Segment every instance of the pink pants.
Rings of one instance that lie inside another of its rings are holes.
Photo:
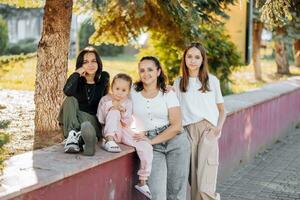
[[[111,136],[113,137],[116,142],[120,143],[120,142],[129,146],[135,147],[135,148],[140,160],[140,168],[138,171],[139,179],[142,180],[147,180],[150,175],[151,171],[153,155],[153,150],[152,145],[145,141],[138,141],[133,140],[132,135],[135,133],[128,127],[122,127],[120,122],[121,116],[119,111],[117,110],[111,110],[107,113],[106,120],[105,118],[106,122],[104,129],[104,137]]]

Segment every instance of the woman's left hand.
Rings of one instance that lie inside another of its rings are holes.
[[[167,93],[169,93],[171,91],[175,92],[175,88],[173,86],[169,85],[166,86]]]
[[[149,142],[151,145],[150,139],[146,136],[144,132],[137,132],[139,133],[134,133],[133,135],[133,139],[136,141],[142,141],[143,140]]]
[[[221,134],[221,128],[217,127],[214,127],[213,130],[213,134],[214,134],[216,138],[220,138]]]

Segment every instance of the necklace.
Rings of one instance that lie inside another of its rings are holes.
[[[95,94],[95,86],[97,85],[93,84],[86,84],[85,86],[85,90],[88,103],[89,104],[91,103]]]

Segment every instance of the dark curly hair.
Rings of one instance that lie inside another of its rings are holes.
[[[153,62],[157,68],[157,70],[160,70],[161,72],[159,76],[157,78],[157,88],[159,88],[164,94],[167,90],[166,89],[167,76],[164,73],[161,65],[159,61],[156,57],[152,56],[145,56],[140,59],[139,64],[143,61],[145,60],[149,60]],[[135,90],[138,92],[142,91],[144,89],[143,82],[140,80],[136,82],[135,81],[134,86]]]

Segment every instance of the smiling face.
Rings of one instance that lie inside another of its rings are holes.
[[[185,63],[187,67],[190,74],[198,74],[200,67],[203,61],[203,58],[199,49],[195,47],[191,47],[187,52],[185,56]]]
[[[83,62],[82,66],[88,74],[93,75],[95,74],[98,68],[98,65],[95,54],[91,52],[87,53],[86,53],[83,58]]]
[[[128,96],[130,91],[130,86],[131,88],[130,82],[129,82],[126,80],[119,78],[118,78],[114,80],[112,87],[112,98],[117,101],[121,101],[125,100]]]
[[[157,69],[157,67],[153,61],[151,60],[144,60],[139,63],[139,72],[140,80],[141,80],[143,84],[150,85],[155,84],[153,85],[157,85],[157,79],[161,72],[161,70],[159,69]]]

